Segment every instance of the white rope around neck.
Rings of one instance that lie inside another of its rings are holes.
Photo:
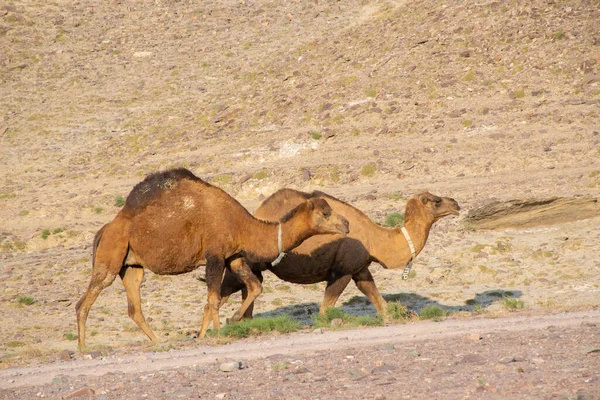
[[[408,279],[409,274],[413,264],[413,260],[415,259],[416,255],[416,251],[413,243],[408,232],[404,226],[401,229],[401,230],[404,236],[408,243],[411,253],[411,258],[403,271],[402,276],[402,280],[404,280]]]
[[[278,246],[279,254],[277,258],[270,265],[275,266],[280,263],[281,259],[282,260],[286,253],[283,252],[282,239],[282,225],[280,222],[278,229]]]

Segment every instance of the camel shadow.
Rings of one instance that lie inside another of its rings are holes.
[[[432,305],[437,306],[450,313],[462,311],[471,312],[477,310],[482,310],[487,308],[492,304],[506,297],[518,299],[524,294],[519,290],[513,290],[495,289],[476,294],[473,298],[465,300],[463,305],[447,305],[431,298],[412,293],[381,294],[388,303],[395,302],[399,302],[409,310],[418,314],[422,308]],[[319,312],[320,304],[315,302],[307,302],[284,306],[273,310],[255,314],[254,317],[270,318],[282,315],[288,315],[303,325],[313,325],[313,319]],[[357,316],[376,316],[377,312],[366,296],[355,296],[338,306],[347,314]]]

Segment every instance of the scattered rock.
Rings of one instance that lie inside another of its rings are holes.
[[[471,341],[477,341],[482,340],[482,336],[480,334],[476,333],[470,333],[466,338]]]
[[[83,396],[92,395],[96,394],[94,390],[88,387],[84,387],[73,392],[66,396],[65,398],[68,399],[80,397]]]
[[[459,53],[460,57],[468,58],[469,57],[473,54],[472,53],[470,50],[466,50],[464,51],[463,51]]]
[[[302,172],[302,177],[303,181],[307,182],[308,181],[311,179],[311,174],[309,170],[305,169]]]
[[[586,104],[586,101],[583,99],[572,99],[570,102],[571,105],[581,105]]]
[[[511,356],[509,356],[501,358],[498,362],[502,364],[506,364],[511,363],[516,361],[515,357]]]
[[[393,365],[382,364],[384,365],[378,366],[372,369],[371,374],[377,374],[395,371],[396,370],[400,367]]]
[[[463,364],[467,364],[482,365],[487,363],[486,359],[483,357],[479,355],[475,354],[468,354],[463,357],[459,362],[459,363]]]
[[[61,360],[66,361],[68,361],[72,359],[73,352],[64,350],[60,353],[58,358]]]
[[[336,328],[334,327],[339,327],[343,325],[343,320],[340,318],[335,318],[331,320],[331,327]]]
[[[233,371],[241,369],[241,366],[239,361],[232,361],[223,363],[219,366],[219,370],[223,372],[233,372]]]

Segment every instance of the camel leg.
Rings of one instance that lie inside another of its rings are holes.
[[[238,279],[244,283],[246,290],[242,289],[247,296],[243,296],[243,301],[241,306],[234,314],[230,320],[234,322],[242,319],[250,305],[252,305],[254,301],[262,292],[262,287],[261,283],[246,263],[242,257],[231,262],[230,266],[232,272]]]
[[[252,301],[248,306],[242,318],[243,319],[252,319],[253,317],[254,301]],[[245,300],[248,296],[248,291],[246,288],[242,289],[242,300]],[[261,291],[262,289],[263,277],[261,273],[257,273],[259,274],[255,275],[259,281],[261,285]]]
[[[344,290],[347,286],[351,279],[351,275],[346,275],[336,278],[338,279],[328,281],[323,301],[321,305],[320,312],[321,314],[325,314],[325,311],[329,308],[333,307]]]
[[[229,270],[231,269],[226,269],[224,275],[221,287],[221,298],[220,302],[219,309],[223,306],[231,295],[241,290],[245,289],[243,283]]]
[[[98,244],[93,262],[92,276],[88,288],[77,303],[76,308],[78,335],[78,345],[81,352],[85,347],[85,326],[90,309],[100,293],[107,287],[111,285],[121,269],[128,250],[128,226],[129,222],[125,220],[115,220],[105,228],[101,239]]]
[[[126,266],[121,269],[120,274],[121,279],[126,291],[128,303],[128,315],[142,330],[149,338],[152,342],[157,343],[159,342],[152,330],[151,330],[147,324],[141,308],[141,302],[140,289],[144,274],[144,269],[141,267],[135,266]]]
[[[356,274],[352,277],[356,285],[361,292],[366,295],[373,304],[380,315],[381,315],[384,322],[388,322],[387,309],[387,304],[381,295],[374,281],[373,277],[368,268],[365,268]]]
[[[214,256],[206,256],[206,279],[208,294],[208,300],[204,309],[204,313],[201,328],[199,333],[199,337],[204,338],[209,325],[212,319],[213,325],[213,329],[218,332],[220,328],[219,313],[220,297],[221,287],[225,265],[225,261],[222,257]]]

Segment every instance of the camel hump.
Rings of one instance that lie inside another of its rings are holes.
[[[135,213],[141,211],[164,192],[172,190],[183,180],[189,180],[207,185],[209,185],[196,176],[190,171],[184,168],[179,168],[155,173],[149,175],[141,182],[134,187],[127,198],[125,204],[124,209],[131,213]]]

